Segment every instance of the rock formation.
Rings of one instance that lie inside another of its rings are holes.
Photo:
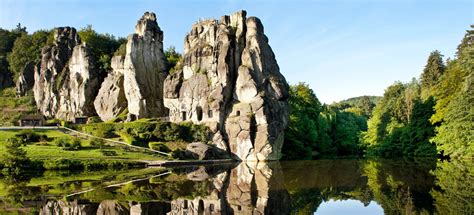
[[[93,104],[94,99],[100,84],[98,70],[96,70],[88,48],[81,43],[75,29],[70,27],[56,28],[54,45],[42,48],[42,56],[40,66],[36,68],[34,77],[35,81],[33,89],[36,102],[38,108],[44,116],[68,120],[72,120],[77,116],[88,116],[95,115],[95,110]]]
[[[124,56],[114,56],[112,60],[111,66],[113,70],[104,80],[99,91],[97,96],[94,102],[94,106],[97,113],[103,121],[107,121],[112,119],[119,115],[123,111],[127,108],[127,101],[125,96],[124,85],[124,79],[123,68]]]
[[[137,23],[135,30],[135,34],[129,35],[126,47],[126,52],[125,56],[113,56],[111,65],[113,70],[104,81],[94,104],[98,114],[104,122],[117,116],[124,108],[128,108],[129,113],[133,118],[156,117],[160,117],[167,116],[167,111],[163,104],[163,82],[167,75],[165,68],[165,64],[166,60],[163,51],[163,33],[160,29],[157,23],[155,14],[146,12]]]
[[[166,77],[165,64],[166,60],[163,51],[163,33],[160,29],[157,23],[155,13],[146,12],[137,23],[135,30],[135,34],[130,35],[128,39],[124,65],[124,83],[125,93],[128,103],[128,107],[129,113],[135,115],[137,118],[165,116],[167,112],[163,105],[163,82]]]
[[[16,84],[16,89],[18,97],[19,96],[25,96],[27,92],[33,88],[34,84],[34,76],[35,66],[34,62],[30,62],[25,65],[25,66],[23,70],[20,74]]]
[[[185,38],[183,69],[172,74],[165,79],[164,104],[169,110],[170,120],[174,122],[191,121],[198,124],[203,123],[209,126],[215,133],[213,141],[219,148],[230,151],[237,158],[243,160],[275,160],[281,158],[281,149],[284,137],[284,130],[288,121],[288,85],[284,77],[280,74],[278,64],[265,36],[263,26],[258,18],[252,17],[246,18],[246,11],[241,11],[229,16],[223,16],[220,21],[214,20],[204,20],[193,25],[192,30]]]

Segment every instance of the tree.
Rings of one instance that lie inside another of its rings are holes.
[[[20,29],[15,29],[11,31],[3,29],[0,28],[0,89],[1,89],[12,86],[13,84],[13,79],[11,71],[9,71],[9,66],[7,58],[8,55],[11,51],[13,47],[15,40],[23,34],[26,34],[26,28],[22,28],[20,24]]]
[[[438,150],[444,154],[453,158],[466,158],[470,159],[474,158],[474,83],[474,74],[471,70],[471,74],[466,79],[464,85],[464,89],[456,94],[456,95],[446,108],[446,111],[444,115],[443,121],[440,126],[436,129],[437,133],[433,140],[438,147]]]
[[[6,171],[7,174],[14,175],[19,174],[27,168],[31,162],[29,158],[26,155],[26,151],[20,147],[24,144],[22,140],[14,137],[7,140],[7,142],[5,146],[6,150],[6,154],[3,161],[4,167],[4,172]]]
[[[171,75],[176,69],[176,67],[179,67],[182,62],[182,55],[176,51],[174,46],[171,46],[166,50],[164,52],[167,62],[166,65],[166,69]]]
[[[427,63],[420,78],[421,86],[423,91],[421,95],[425,98],[432,95],[431,90],[434,86],[438,84],[439,81],[445,70],[445,66],[443,62],[443,56],[438,50],[434,50],[436,51],[431,52],[428,58]]]
[[[285,134],[285,144],[283,145],[284,159],[311,159],[313,150],[316,148],[318,135],[317,129],[318,121],[318,117],[321,110],[321,104],[314,93],[306,83],[300,83],[299,84],[290,86],[290,96],[289,100],[290,110],[290,115],[289,124]]]
[[[52,44],[54,38],[53,32],[49,30],[40,30],[30,35],[26,34],[22,34],[19,38],[17,38],[12,49],[12,52],[8,55],[9,69],[13,72],[15,80],[24,68],[27,63],[32,62],[36,62],[40,60],[41,56],[41,49],[48,44]]]
[[[436,86],[435,93],[437,100],[435,107],[436,112],[431,118],[431,122],[439,127],[436,128],[436,136],[431,140],[437,144],[439,153],[441,153],[452,158],[474,158],[474,109],[472,104],[474,103],[473,95],[474,93],[473,89],[474,65],[474,30],[467,30],[467,31],[461,43],[458,47],[455,59],[448,62],[448,67],[439,84]]]
[[[111,63],[111,58],[121,45],[122,44],[126,43],[124,38],[116,38],[112,35],[108,34],[100,34],[95,31],[92,27],[92,25],[88,25],[85,27],[78,31],[79,36],[82,42],[86,44],[87,47],[91,50],[94,60],[97,61],[98,67],[103,75],[104,77],[107,73],[107,71],[111,69],[110,61]]]

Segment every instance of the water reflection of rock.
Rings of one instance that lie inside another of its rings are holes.
[[[242,163],[228,172],[223,172],[215,176],[211,179],[213,185],[209,192],[210,194],[205,197],[198,197],[192,200],[184,199],[178,199],[171,201],[172,209],[168,214],[267,214],[289,214],[291,209],[291,204],[288,192],[284,189],[283,182],[283,176],[279,162],[265,163],[253,163]],[[189,179],[202,179],[203,175],[208,174],[200,169],[187,175]]]
[[[153,199],[144,202],[109,200],[104,200],[97,202],[77,199],[72,201],[56,200],[49,201],[42,206],[40,214],[44,215],[49,214],[83,214],[112,215],[132,214],[136,215],[143,214],[166,214],[170,215],[181,214],[289,214],[291,210],[290,196],[284,187],[283,174],[279,162],[273,162],[269,163],[241,163],[236,167],[231,169],[227,166],[203,166],[195,168],[177,169],[174,171],[183,173],[188,180],[198,182],[196,185],[204,185],[206,192],[198,192],[202,188],[193,187],[190,193],[196,192],[200,194],[193,197],[186,196],[159,202]],[[147,184],[148,187],[154,184]]]

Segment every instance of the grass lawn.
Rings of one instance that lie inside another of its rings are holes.
[[[23,148],[27,151],[28,158],[37,159],[66,158],[83,159],[115,159],[138,160],[163,160],[164,157],[151,152],[149,153],[130,151],[126,151],[121,147],[109,146],[105,146],[101,149],[97,147],[91,147],[88,140],[82,139],[81,144],[83,147],[78,150],[63,150],[62,148],[55,145],[51,142],[42,142],[30,144]],[[20,132],[20,130],[10,130],[8,131],[0,131],[0,158],[4,157],[5,149],[5,141],[9,138]],[[46,135],[51,139],[59,137],[70,136],[58,130],[33,130],[40,135]]]

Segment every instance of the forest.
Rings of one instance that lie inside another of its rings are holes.
[[[307,159],[325,157],[345,157],[349,156],[384,157],[430,157],[474,159],[474,30],[472,25],[457,48],[456,56],[452,59],[443,59],[443,55],[437,50],[430,53],[425,66],[419,78],[413,78],[409,83],[396,82],[386,88],[384,94],[381,98],[364,96],[350,99],[329,105],[320,103],[316,95],[307,84],[301,83],[291,86],[289,103],[291,108],[290,123],[285,135],[285,143],[283,147],[284,159]]]
[[[372,96],[362,96],[331,104],[322,104],[308,84],[302,83],[290,85],[290,122],[285,134],[285,143],[283,147],[283,160],[308,159],[332,157],[423,157],[459,158],[474,159],[474,83],[474,30],[472,25],[458,46],[455,58],[446,60],[440,52],[435,50],[429,54],[425,67],[420,76],[407,83],[397,82],[387,87],[382,97]],[[27,32],[25,27],[19,24],[14,30],[0,29],[0,88],[5,88],[0,95],[3,121],[17,121],[22,112],[30,113],[34,111],[32,99],[15,99],[12,87],[27,62],[39,62],[41,54],[41,48],[53,41],[52,30],[39,30],[31,34]],[[104,77],[110,68],[109,64],[111,57],[125,51],[126,39],[96,32],[90,25],[78,31],[82,41],[89,45]],[[165,52],[168,62],[168,69],[172,70],[182,56],[171,47]],[[7,110],[14,110],[11,115]]]

